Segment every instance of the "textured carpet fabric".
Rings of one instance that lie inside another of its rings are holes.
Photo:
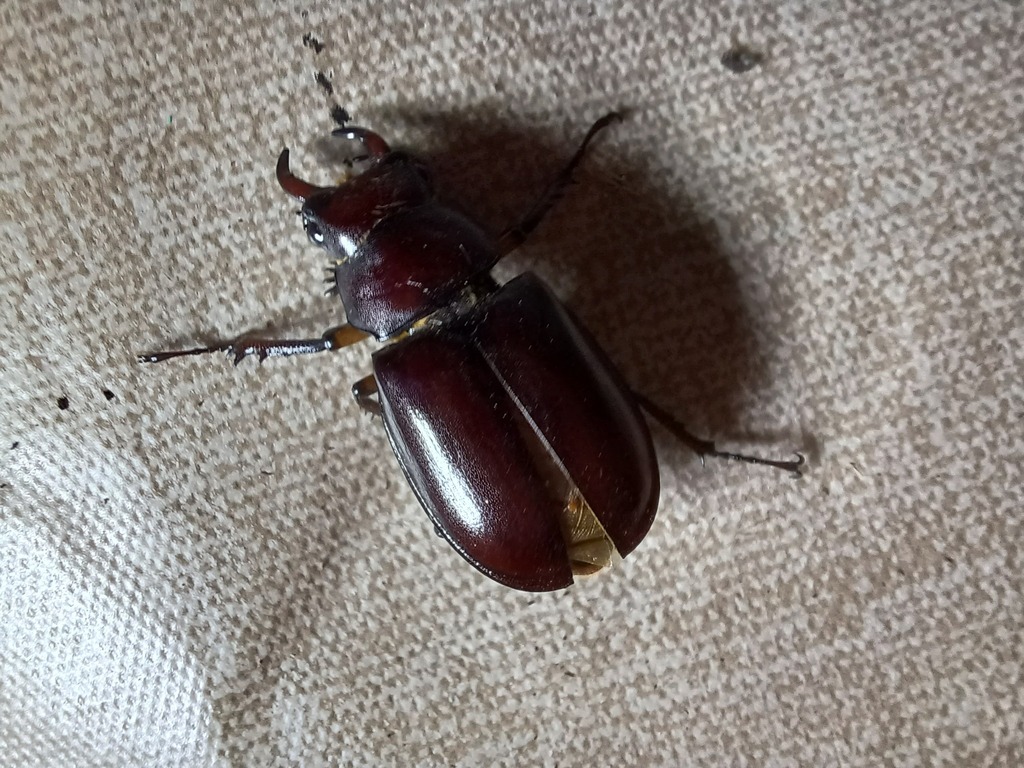
[[[10,766],[405,765],[1024,765],[1024,490],[1024,268],[1024,10],[1019,2],[733,3],[270,3],[210,4],[10,2],[0,8],[0,760]],[[343,319],[339,304],[322,296],[322,255],[308,243],[272,169],[285,145],[297,174],[324,185],[342,171],[329,135],[332,105],[431,161],[442,193],[495,232],[521,214],[597,116],[617,107],[629,118],[601,136],[565,199],[524,247],[499,266],[502,280],[529,268],[544,277],[592,330],[630,383],[722,446],[782,457],[803,450],[810,465],[801,481],[762,468],[701,462],[660,428],[653,431],[662,469],[661,509],[649,536],[619,568],[560,593],[528,596],[488,582],[437,537],[399,471],[381,426],[355,407],[349,386],[368,372],[373,343],[332,354],[232,367],[221,355],[140,366],[134,354],[259,331],[312,336]],[[746,72],[721,61],[737,44],[763,57]]]

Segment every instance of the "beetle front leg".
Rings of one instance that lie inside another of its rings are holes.
[[[378,392],[376,377],[372,373],[357,381],[352,387],[352,393],[358,405],[365,411],[376,416],[382,416],[382,410],[378,399],[373,398]]]
[[[572,180],[572,175],[584,156],[587,147],[596,134],[609,125],[622,119],[621,113],[612,112],[602,117],[592,125],[576,152],[564,168],[521,220],[500,234],[498,244],[502,257],[521,245],[561,197]]]
[[[225,352],[233,357],[234,365],[239,364],[247,355],[256,355],[261,362],[269,357],[283,357],[301,354],[309,354],[340,349],[368,338],[368,334],[347,324],[328,329],[320,338],[308,339],[272,339],[246,334],[230,342],[212,346],[144,354],[137,357],[140,362],[154,363],[178,357],[220,352]]]
[[[772,460],[741,454],[719,451],[713,442],[697,437],[688,431],[682,424],[666,411],[641,394],[634,392],[634,396],[643,409],[677,438],[697,453],[703,466],[706,456],[774,467],[792,473],[796,478],[802,475],[799,469],[804,463],[804,458],[800,453],[796,453],[797,459],[792,461],[784,461]]]

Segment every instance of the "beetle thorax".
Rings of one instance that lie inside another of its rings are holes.
[[[333,272],[333,292],[344,302],[348,323],[381,339],[398,334],[415,322],[455,301],[466,285],[485,275],[498,257],[493,241],[476,225],[458,213],[437,203],[419,164],[406,156],[395,153],[350,181],[338,187],[321,190],[307,198],[302,210],[303,224],[311,241],[328,251]]]

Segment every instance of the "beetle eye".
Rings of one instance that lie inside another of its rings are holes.
[[[315,221],[309,220],[305,222],[305,230],[309,239],[313,244],[322,246],[325,240],[325,236],[323,230]]]

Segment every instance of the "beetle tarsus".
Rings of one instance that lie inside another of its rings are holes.
[[[801,477],[802,473],[799,469],[805,462],[803,455],[795,451],[797,459],[793,461],[782,461],[729,452],[719,451],[713,442],[698,437],[689,432],[677,419],[648,398],[638,393],[634,393],[637,401],[645,411],[682,442],[697,454],[702,466],[706,466],[705,456],[777,468],[791,473],[793,477]]]
[[[717,449],[706,454],[714,457],[759,465],[774,467],[788,472],[795,478],[802,477],[802,473],[799,469],[805,462],[803,455],[798,452],[794,452],[797,460],[791,461],[786,461],[774,460],[740,454],[718,451]],[[701,457],[702,465],[704,462],[704,456],[702,453]]]

